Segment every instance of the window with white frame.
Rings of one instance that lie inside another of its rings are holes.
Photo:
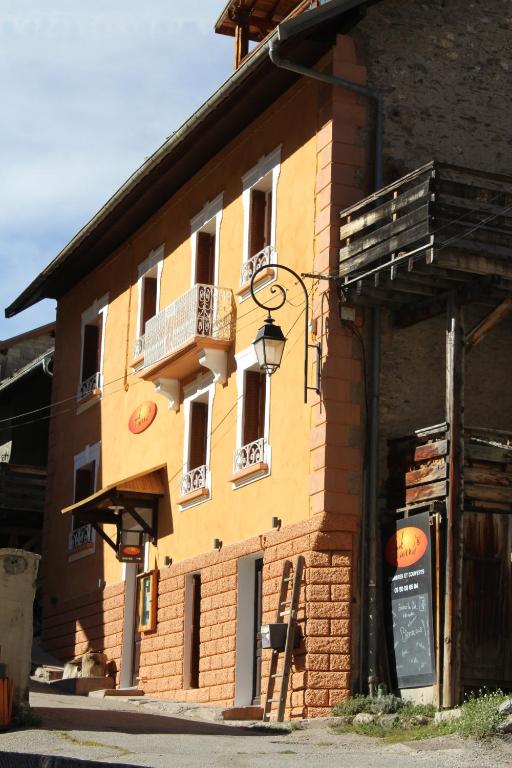
[[[180,496],[179,503],[182,509],[208,499],[211,493],[210,448],[213,400],[215,393],[215,385],[210,378],[207,382],[197,385],[192,392],[185,390],[184,405],[184,417],[185,425],[183,469],[180,485]]]
[[[105,330],[108,307],[108,294],[97,300],[82,314],[81,331],[81,359],[80,378],[77,396],[77,400],[83,402],[95,399],[101,395],[103,386],[103,369]]]
[[[74,457],[74,504],[94,493],[97,489],[98,475],[100,456],[100,442],[90,446],[88,444],[83,451]],[[82,557],[95,551],[95,533],[90,523],[82,523],[77,516],[73,515],[72,517],[68,548],[73,554],[73,559],[77,559],[77,555]]]
[[[249,287],[252,276],[257,270],[266,265],[277,262],[276,243],[276,210],[277,186],[280,170],[280,158],[281,150],[279,146],[267,156],[263,156],[253,168],[242,177],[243,191],[244,222],[243,259],[241,271],[239,296],[242,300],[250,295]],[[274,271],[269,267],[258,274],[257,286],[261,287],[274,278]]]
[[[218,279],[220,227],[222,218],[223,195],[219,195],[213,200],[207,203],[203,208],[191,221],[191,236],[192,258],[191,285],[201,284],[208,285],[217,285]]]
[[[232,483],[236,488],[270,474],[271,458],[271,450],[269,442],[270,392],[270,378],[260,371],[253,346],[236,355],[238,400],[237,421],[237,444],[234,457]]]
[[[138,363],[144,352],[144,338],[146,327],[146,323],[158,313],[160,301],[160,285],[163,266],[164,246],[162,245],[149,253],[148,257],[138,266],[138,307],[136,337],[133,352],[134,363]]]

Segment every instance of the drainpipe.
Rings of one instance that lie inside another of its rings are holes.
[[[368,611],[367,616],[368,628],[367,632],[368,648],[368,685],[371,696],[376,694],[377,685],[378,618],[377,613],[377,532],[378,446],[380,382],[379,383],[380,367],[381,314],[378,306],[372,309],[371,357],[370,388],[371,404],[368,416],[368,452],[365,485],[366,508],[363,512],[361,536],[362,540],[362,550],[366,553],[366,541],[368,542],[367,561],[367,573],[361,573],[362,593],[362,604],[365,582],[367,586]],[[352,91],[371,101],[375,107],[374,164],[374,187],[376,191],[383,187],[383,150],[384,108],[382,96],[373,89],[354,83],[343,78],[319,71],[281,58],[279,54],[279,27],[278,34],[272,37],[267,44],[270,59],[275,66],[310,78]],[[363,676],[362,652],[360,652],[361,680]],[[360,640],[364,641],[363,632]]]

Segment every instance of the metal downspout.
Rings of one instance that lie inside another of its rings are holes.
[[[361,573],[362,594],[366,582],[368,605],[368,682],[370,693],[375,695],[377,683],[377,649],[378,645],[377,586],[377,503],[378,477],[378,432],[379,428],[381,319],[380,306],[375,306],[372,311],[371,356],[370,390],[371,400],[370,411],[368,415],[368,462],[365,487],[366,508],[363,512],[361,536],[363,552],[368,541],[368,573]],[[323,82],[352,91],[372,101],[375,106],[374,166],[374,187],[376,191],[383,186],[383,148],[384,114],[383,100],[379,93],[372,89],[333,75],[283,59],[279,55],[279,34],[270,39],[267,45],[270,59],[275,66]],[[361,680],[363,653],[360,652]]]

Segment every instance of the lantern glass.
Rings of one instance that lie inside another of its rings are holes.
[[[269,314],[263,325],[258,331],[256,338],[253,343],[258,362],[260,369],[264,370],[268,375],[272,375],[280,366],[286,341],[280,326],[274,324],[274,321]]]

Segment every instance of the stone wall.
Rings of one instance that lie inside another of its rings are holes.
[[[114,662],[117,668],[120,669],[124,605],[124,583],[101,590],[97,590],[77,599],[52,603],[50,599],[46,600],[42,638],[42,644],[46,651],[65,661],[91,650],[105,653],[109,662]]]
[[[385,175],[387,183],[433,159],[499,173],[512,173],[512,160],[510,128],[512,121],[512,103],[510,99],[512,8],[511,0],[434,0],[428,3],[417,0],[386,0],[371,7],[355,32],[360,60],[368,69],[368,84],[383,94],[385,109]]]
[[[333,516],[319,516],[314,520],[295,525],[179,563],[159,572],[157,630],[142,636],[140,674],[141,687],[150,695],[169,696],[182,700],[229,706],[234,704],[236,655],[238,582],[238,563],[240,558],[260,554],[263,558],[263,623],[275,622],[281,577],[285,560],[304,554],[306,563],[300,599],[298,619],[302,641],[294,653],[287,705],[287,717],[305,717],[328,715],[333,704],[350,694],[350,655],[353,546],[352,535],[337,530]],[[184,688],[184,648],[185,578],[188,573],[199,573],[201,578],[200,658],[199,688]],[[262,703],[268,684],[270,651],[263,651],[262,670]]]
[[[0,344],[0,381],[11,376],[17,371],[54,346],[54,338],[52,334],[45,334],[35,338],[30,338],[19,342],[5,350],[1,350],[1,341]]]

